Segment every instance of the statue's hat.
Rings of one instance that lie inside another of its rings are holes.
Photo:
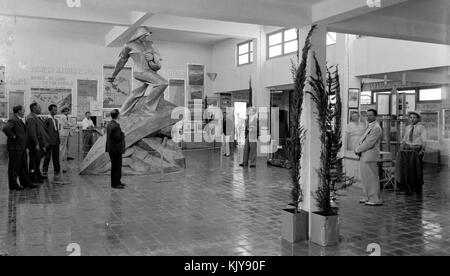
[[[152,33],[148,27],[142,26],[143,27],[139,27],[135,33],[130,39],[128,42],[132,42],[140,38],[145,35],[149,35],[152,34]]]

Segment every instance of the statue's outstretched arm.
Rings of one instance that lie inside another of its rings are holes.
[[[105,78],[110,82],[114,82],[115,79],[122,69],[124,68],[130,57],[130,53],[132,50],[131,48],[127,47],[125,47],[122,51],[120,55],[120,58],[116,65],[115,69],[111,77]]]

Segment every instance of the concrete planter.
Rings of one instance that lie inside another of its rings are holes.
[[[290,209],[284,209],[282,213],[282,238],[290,243],[294,243],[307,240],[308,238],[308,224],[309,216],[308,212],[301,210],[296,214],[294,208]]]
[[[311,213],[311,240],[312,242],[325,247],[328,246],[333,246],[338,244],[339,240],[339,218],[337,215],[333,216],[324,216],[320,214],[316,213]]]

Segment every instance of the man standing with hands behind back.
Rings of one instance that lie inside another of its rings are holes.
[[[118,124],[119,116],[119,110],[115,109],[111,113],[111,121],[107,127],[107,131],[106,152],[109,153],[110,158],[111,162],[111,184],[112,188],[117,189],[124,189],[126,185],[121,182],[122,166],[122,156],[125,152],[125,136],[121,129],[119,122]]]
[[[3,130],[7,137],[7,147],[9,154],[8,172],[9,186],[9,190],[22,190],[25,188],[37,188],[37,185],[32,184],[27,174],[27,153],[26,155],[27,140],[26,127],[23,121],[25,110],[21,105],[13,106],[13,111],[14,115],[12,116],[4,127]],[[17,180],[19,178],[21,186],[18,185]]]
[[[367,119],[369,124],[364,134],[361,138],[358,145],[355,150],[355,154],[360,157],[359,165],[360,167],[360,179],[363,185],[363,196],[359,202],[369,206],[378,206],[382,205],[382,202],[380,194],[380,183],[379,178],[378,163],[380,156],[380,144],[382,136],[382,129],[376,120],[378,115],[376,110],[371,109],[367,111]]]
[[[41,112],[41,108],[39,104],[34,102],[30,106],[30,113],[26,119],[26,126],[28,138],[29,158],[29,172],[33,183],[43,183],[42,179],[47,179],[40,172],[40,165],[42,157],[45,151],[49,144],[49,138],[47,133],[43,122],[38,116]]]

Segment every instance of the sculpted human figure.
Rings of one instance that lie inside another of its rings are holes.
[[[120,112],[122,116],[126,116],[130,114],[140,99],[145,96],[148,87],[152,85],[153,87],[149,93],[145,101],[145,108],[144,113],[153,113],[156,109],[160,100],[163,96],[165,90],[168,86],[168,81],[157,73],[161,68],[161,63],[162,59],[160,54],[154,45],[153,41],[151,41],[150,36],[153,33],[146,27],[139,27],[134,35],[127,43],[120,54],[120,58],[111,77],[106,80],[112,83],[131,57],[134,62],[134,78],[144,84],[131,92],[131,95],[122,106]]]

